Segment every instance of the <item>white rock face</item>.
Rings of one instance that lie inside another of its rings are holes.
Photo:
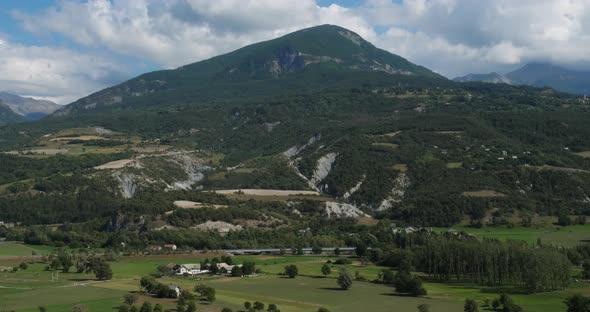
[[[192,227],[191,228],[193,229],[203,231],[216,231],[220,233],[227,233],[231,231],[238,231],[242,230],[242,226],[238,225],[234,225],[226,222],[218,221],[208,221]]]
[[[343,198],[346,199],[350,198],[355,192],[359,190],[366,177],[366,176],[363,175],[362,179],[353,187],[343,195]]]
[[[398,203],[401,202],[404,196],[407,189],[411,183],[409,179],[405,173],[400,173],[394,182],[394,186],[390,194],[386,199],[382,201],[380,205],[376,210],[381,211],[388,209],[392,207],[394,203]]]
[[[134,174],[118,173],[113,174],[113,175],[117,180],[119,182],[119,186],[121,193],[123,197],[128,199],[133,197],[136,192],[138,187],[137,182],[137,178]]]
[[[187,154],[179,154],[171,158],[171,160],[180,166],[184,170],[188,177],[188,179],[183,181],[177,181],[167,187],[167,190],[187,190],[191,188],[195,183],[200,181],[204,179],[205,177],[202,171],[206,171],[212,169],[207,166],[199,159],[194,158]]]
[[[329,153],[320,158],[316,164],[316,168],[311,179],[311,183],[317,186],[321,181],[327,177],[330,172],[338,154],[334,153]]]
[[[345,203],[331,202],[325,202],[325,211],[329,219],[330,218],[338,218],[349,217],[354,218],[363,217],[367,217],[369,216],[355,206],[350,204]]]
[[[293,146],[283,153],[286,157],[291,158],[295,157],[296,156],[302,151],[313,144],[321,139],[321,135],[317,135],[310,138],[306,144],[302,146]]]

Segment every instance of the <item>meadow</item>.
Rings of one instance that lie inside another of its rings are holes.
[[[239,278],[203,275],[195,277],[183,277],[169,276],[158,279],[161,283],[178,285],[182,288],[191,289],[196,285],[202,283],[215,288],[217,292],[215,303],[200,302],[197,311],[221,311],[225,306],[239,312],[245,301],[277,304],[282,311],[316,311],[320,307],[325,307],[332,311],[402,311],[417,311],[417,306],[424,303],[430,305],[430,311],[441,312],[462,311],[463,301],[467,298],[474,298],[482,305],[485,299],[492,299],[500,295],[489,289],[463,283],[438,283],[429,280],[427,276],[423,276],[428,295],[419,298],[396,295],[392,286],[372,283],[379,271],[388,268],[371,265],[363,265],[358,260],[346,265],[329,264],[332,271],[328,276],[322,276],[321,266],[329,260],[334,261],[335,257],[319,255],[307,256],[235,256],[233,260],[237,263],[252,259],[263,272],[257,276]],[[13,273],[0,273],[0,311],[38,311],[40,306],[45,306],[48,311],[70,311],[77,302],[86,305],[90,311],[115,311],[127,293],[140,293],[139,279],[143,276],[155,273],[158,265],[170,263],[194,263],[217,255],[195,253],[174,255],[153,255],[125,257],[111,264],[113,271],[113,279],[108,281],[96,281],[92,275],[72,273],[60,273],[58,281],[51,281],[52,272],[45,271],[46,264],[30,264],[28,269]],[[590,294],[590,285],[575,281],[567,290],[529,295],[523,294],[512,294],[513,299],[527,311],[551,312],[565,310],[564,298],[573,293]],[[345,269],[353,275],[357,274],[368,281],[354,281],[352,288],[346,291],[338,289],[335,279],[340,269]],[[166,310],[174,311],[177,302],[172,299],[159,299],[141,295],[138,303],[145,301],[162,304]],[[286,264],[296,264],[300,275],[293,279],[281,275]],[[0,259],[0,265],[15,265],[15,260]],[[10,253],[5,249],[4,254]]]

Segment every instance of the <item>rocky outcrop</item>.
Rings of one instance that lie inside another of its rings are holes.
[[[349,190],[343,195],[343,198],[346,199],[350,198],[355,192],[359,190],[363,183],[366,177],[367,176],[363,175],[362,179],[353,187]]]
[[[317,185],[327,177],[330,172],[338,154],[336,153],[328,153],[320,158],[317,162],[313,175],[311,179],[311,183],[317,186]]]
[[[128,199],[134,196],[138,189],[137,176],[133,174],[117,172],[113,173],[114,178],[118,181],[121,196]]]
[[[377,209],[378,211],[382,211],[393,207],[393,204],[398,203],[402,201],[404,196],[407,189],[411,184],[410,180],[405,173],[400,173],[394,182],[394,185],[389,195],[386,199],[382,201],[380,205]]]
[[[366,217],[370,217],[355,206],[350,204],[345,203],[331,202],[325,202],[325,212],[328,218],[351,218]]]
[[[243,229],[242,226],[238,225],[234,225],[226,222],[218,221],[207,221],[207,222],[199,224],[195,226],[191,227],[191,229],[193,229],[201,231],[216,231],[220,233],[228,233],[231,231],[240,231]]]
[[[307,143],[301,146],[296,145],[291,147],[286,151],[282,154],[288,158],[292,158],[296,156],[308,147],[312,145],[321,139],[321,134],[317,134],[319,135],[314,136],[309,139]]]

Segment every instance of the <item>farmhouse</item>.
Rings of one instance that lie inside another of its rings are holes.
[[[201,269],[201,265],[199,264],[176,264],[172,269],[173,272],[177,275],[194,275],[201,274],[209,272],[209,270]]]
[[[234,267],[242,267],[242,265],[230,265],[226,263],[217,263],[216,265],[219,271],[220,272],[224,273],[231,274]]]
[[[173,251],[177,249],[177,246],[174,244],[166,244],[162,247],[165,249],[173,250]]]

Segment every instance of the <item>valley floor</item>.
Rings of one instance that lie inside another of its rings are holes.
[[[362,266],[359,261],[348,265],[330,264],[333,272],[325,278],[321,273],[321,266],[334,257],[320,256],[235,256],[234,263],[240,263],[246,259],[255,261],[263,273],[254,277],[237,278],[217,276],[179,277],[166,277],[159,279],[160,283],[177,285],[189,289],[200,283],[216,288],[217,300],[212,304],[202,303],[197,306],[197,311],[220,311],[224,306],[239,311],[245,301],[259,301],[267,304],[274,303],[283,311],[316,311],[320,307],[325,307],[332,311],[416,311],[419,304],[428,304],[434,312],[461,311],[465,298],[475,298],[482,305],[485,299],[492,299],[500,295],[488,289],[460,283],[445,283],[429,282],[427,276],[425,286],[428,292],[426,297],[418,298],[396,295],[392,286],[355,281],[351,289],[345,292],[337,287],[335,279],[340,268],[345,268],[352,274],[358,273],[369,281],[375,279],[379,271],[385,268],[372,265]],[[78,303],[86,305],[92,312],[112,311],[122,303],[124,295],[131,292],[139,293],[139,279],[156,271],[157,265],[172,263],[195,263],[214,254],[194,254],[188,255],[137,256],[123,258],[111,264],[114,275],[111,281],[96,281],[92,275],[72,273],[59,273],[59,281],[52,281],[51,272],[45,271],[45,264],[31,264],[28,269],[13,273],[0,273],[0,311],[38,311],[38,306],[44,306],[51,312],[71,311],[73,306]],[[567,290],[529,295],[515,294],[510,296],[527,311],[546,312],[565,311],[564,298],[573,293],[590,294],[590,283],[574,282]],[[175,310],[176,301],[172,299],[158,299],[141,295],[139,300],[162,304],[166,309]],[[293,280],[280,275],[286,264],[296,264],[300,275]],[[28,261],[29,258],[0,260],[0,265],[16,265],[21,261]]]

